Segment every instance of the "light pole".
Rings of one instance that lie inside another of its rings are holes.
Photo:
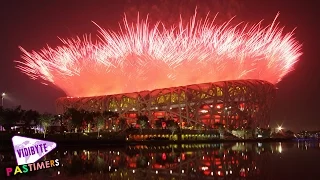
[[[4,102],[4,96],[7,95],[3,92],[1,95],[1,105],[3,108]]]
[[[278,134],[280,131],[281,133],[284,128],[282,126],[278,126],[277,128]]]

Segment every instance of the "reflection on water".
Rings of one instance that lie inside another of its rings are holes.
[[[320,142],[298,142],[296,143],[241,143],[201,144],[163,145],[157,146],[139,145],[129,146],[121,148],[93,149],[74,150],[68,149],[60,149],[46,157],[48,159],[58,158],[62,161],[62,166],[58,168],[45,170],[25,175],[22,179],[42,179],[46,178],[57,179],[78,179],[161,179],[261,179],[283,179],[277,172],[277,162],[286,161],[286,154],[294,154],[298,156],[299,152],[305,154],[306,150],[315,150],[319,157],[319,152]],[[0,153],[1,169],[7,166],[14,165],[16,161],[12,153]],[[288,157],[289,161],[294,159]],[[284,162],[290,164],[292,162]]]

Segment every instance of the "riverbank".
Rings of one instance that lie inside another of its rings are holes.
[[[42,135],[36,134],[32,134],[28,135],[24,134],[20,136],[22,136],[39,139],[56,142],[59,147],[66,147],[64,148],[73,147],[122,147],[130,145],[155,145],[178,144],[204,144],[227,143],[234,143],[238,142],[249,143],[255,142],[259,143],[266,142],[277,142],[292,141],[295,139],[287,138],[277,138],[255,139],[215,139],[183,140],[170,140],[166,139],[152,140],[139,140],[141,141],[133,140],[127,140],[125,136],[113,136],[106,138],[99,138],[86,135],[76,134],[68,134],[60,135],[62,134],[48,135],[45,139]],[[11,138],[15,135],[9,134],[4,135],[0,136],[0,151],[7,150],[12,150],[12,143]],[[17,135],[21,134],[16,134]]]

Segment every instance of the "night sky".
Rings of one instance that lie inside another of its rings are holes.
[[[11,0],[1,1],[0,12],[1,16],[1,38],[0,49],[1,53],[0,76],[0,92],[6,92],[7,94],[4,104],[5,108],[20,105],[25,109],[33,109],[43,112],[55,113],[54,103],[55,99],[59,97],[65,96],[64,92],[53,86],[45,86],[37,81],[31,80],[25,75],[19,72],[15,67],[14,60],[20,60],[21,53],[17,46],[21,46],[28,50],[38,50],[46,45],[55,46],[60,44],[57,36],[64,38],[71,37],[88,33],[96,34],[97,28],[91,21],[97,22],[101,27],[114,29],[118,27],[118,23],[122,18],[125,7],[124,0],[106,1],[90,1],[80,0],[76,1],[72,0],[68,1],[60,0],[33,0],[25,1]],[[304,54],[296,65],[295,70],[286,76],[277,86],[279,88],[275,104],[272,113],[271,125],[282,124],[286,128],[296,131],[305,129],[312,130],[320,129],[320,121],[319,117],[320,107],[320,72],[319,68],[320,64],[319,33],[319,22],[320,12],[318,12],[319,3],[315,0],[306,1],[300,0],[239,0],[244,7],[241,11],[241,20],[255,23],[262,19],[266,19],[266,22],[271,23],[277,12],[280,12],[279,22],[286,27],[287,32],[297,27],[295,31],[297,40],[303,44],[302,50]]]

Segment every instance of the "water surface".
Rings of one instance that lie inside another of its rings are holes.
[[[310,142],[263,143],[232,143],[210,144],[186,144],[178,145],[174,144],[168,145],[147,145],[123,146],[122,148],[76,149],[65,149],[61,148],[45,157],[48,159],[60,158],[62,166],[55,168],[33,172],[14,178],[15,179],[62,179],[74,180],[101,179],[119,180],[126,179],[135,179],[139,180],[146,179],[161,179],[165,180],[178,179],[239,179],[294,180],[298,179],[309,180],[315,180],[320,179],[320,169],[319,165],[320,155],[320,144],[317,140]],[[4,177],[4,167],[16,164],[13,152],[0,152],[1,179]]]

